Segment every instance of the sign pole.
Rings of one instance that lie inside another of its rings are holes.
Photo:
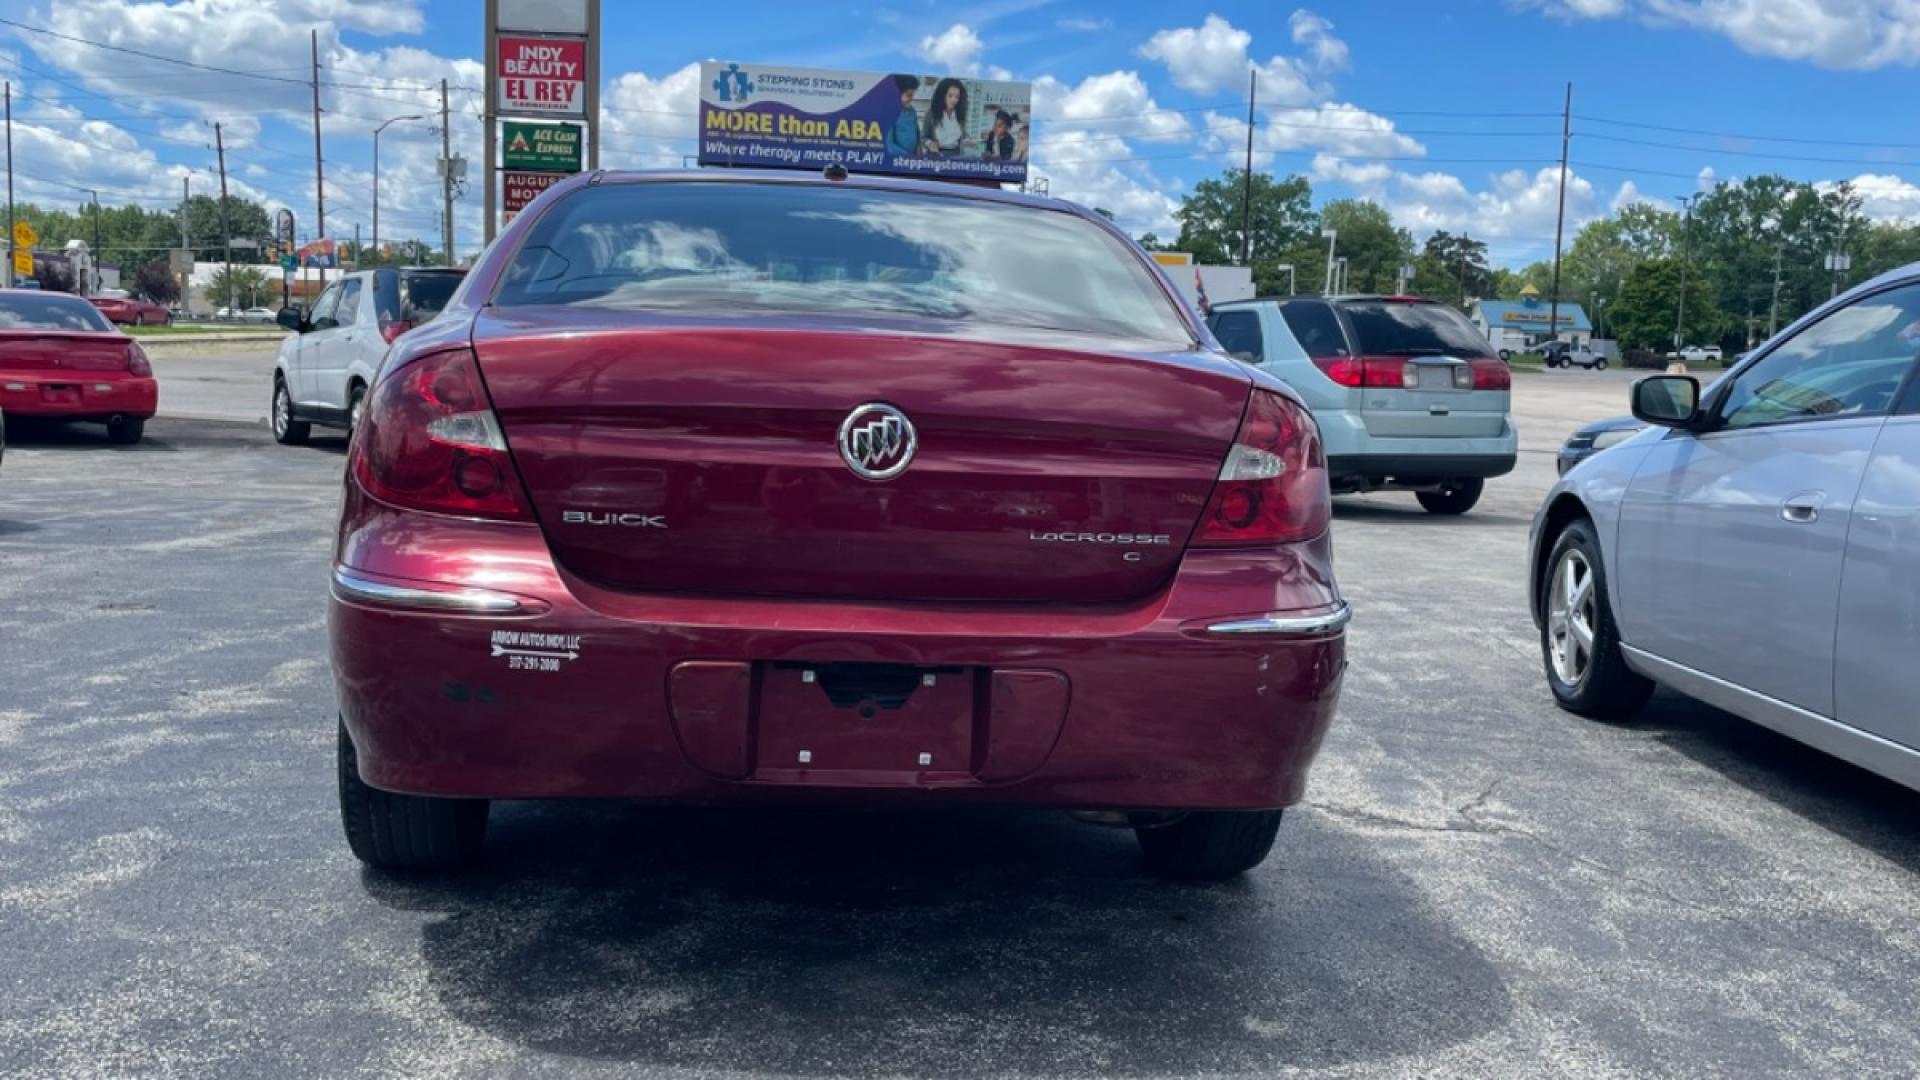
[[[7,206],[9,223],[7,235],[8,253],[6,280],[10,288],[14,281],[14,255],[13,234],[15,227],[15,212],[13,192],[13,154],[11,112],[11,85],[9,80],[5,85],[5,129],[7,164]]]
[[[600,167],[600,23],[601,7],[600,0],[587,0],[586,29],[587,39],[585,61],[586,82],[583,102],[589,139],[587,151],[587,168],[596,172]]]
[[[485,18],[484,71],[483,87],[484,94],[482,134],[483,138],[483,242],[491,243],[496,236],[498,223],[498,184],[496,136],[496,99],[500,74],[498,65],[499,9],[498,0],[486,0],[484,7]]]

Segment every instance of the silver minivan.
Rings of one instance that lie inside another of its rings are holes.
[[[1517,460],[1517,434],[1510,415],[1510,372],[1466,317],[1438,302],[1413,297],[1362,295],[1357,296],[1268,298],[1214,305],[1207,318],[1214,335],[1228,352],[1285,380],[1303,397],[1322,430],[1334,492],[1413,491],[1423,507],[1437,514],[1463,514],[1479,500],[1486,479],[1511,472]]]

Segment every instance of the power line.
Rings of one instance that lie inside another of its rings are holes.
[[[1862,158],[1837,158],[1697,146],[1598,134],[1599,133],[1577,133],[1578,137],[1622,144],[1706,154],[1714,154],[1827,164],[1892,166],[1914,167],[1920,164],[1915,161]]]
[[[0,24],[24,31],[94,48],[199,70],[240,77],[305,86],[309,85],[309,80],[271,74],[260,71],[248,71],[198,63],[79,37],[1,17]]]
[[[1920,143],[1886,143],[1854,140],[1820,139],[1794,136],[1745,134],[1714,130],[1651,124],[1575,113],[1573,119],[1624,127],[1678,134],[1685,134],[1760,142],[1776,142],[1812,145],[1852,146],[1872,148],[1920,150]]]

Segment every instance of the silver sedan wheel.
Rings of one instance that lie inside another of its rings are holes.
[[[1569,687],[1577,687],[1592,664],[1598,600],[1592,567],[1579,549],[1568,549],[1553,568],[1547,612],[1550,661],[1556,676]]]
[[[274,433],[284,438],[291,420],[290,412],[291,408],[290,400],[284,385],[280,383],[276,388],[273,403],[273,410],[272,421]]]
[[[360,425],[363,412],[365,394],[363,392],[354,398],[351,407],[349,419],[349,432],[356,431]]]

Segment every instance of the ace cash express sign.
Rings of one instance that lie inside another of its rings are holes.
[[[583,117],[585,112],[586,46],[583,40],[503,34],[498,37],[496,108],[502,113],[573,117]]]

